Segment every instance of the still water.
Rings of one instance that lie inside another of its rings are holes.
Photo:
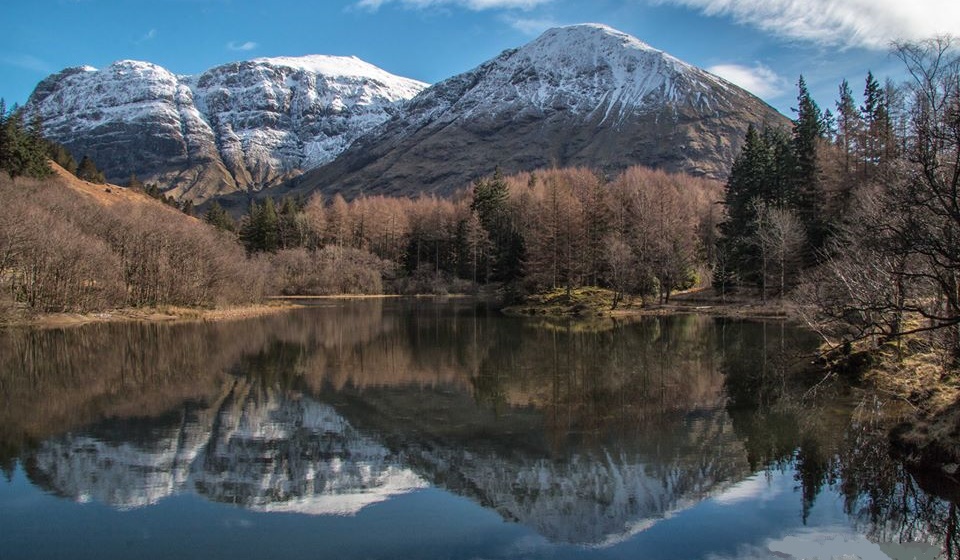
[[[329,302],[270,317],[214,324],[94,325],[62,330],[0,331],[0,559],[41,558],[451,558],[623,558],[666,559],[784,558],[954,558],[957,554],[957,512],[949,493],[913,476],[889,454],[884,430],[876,419],[885,402],[831,386],[812,397],[790,372],[815,342],[801,330],[781,323],[744,322],[693,316],[571,323],[502,317],[468,301],[377,300]]]

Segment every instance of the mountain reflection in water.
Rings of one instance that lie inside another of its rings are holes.
[[[921,542],[956,556],[956,504],[927,491],[888,453],[882,428],[868,409],[837,405],[845,396],[837,395],[815,412],[792,403],[789,364],[812,342],[802,331],[777,323],[746,323],[691,316],[624,322],[562,323],[512,319],[489,314],[470,303],[365,301],[328,304],[282,315],[234,323],[165,325],[93,325],[77,329],[12,331],[0,337],[0,460],[9,474],[19,463],[33,484],[56,495],[125,509],[142,508],[174,495],[192,495],[257,511],[350,516],[374,504],[433,486],[463,496],[558,543],[605,547],[619,543],[711,497],[719,503],[739,501],[758,471],[794,473],[798,513],[806,520],[821,493],[829,491],[843,497],[844,510],[863,535],[878,543]]]

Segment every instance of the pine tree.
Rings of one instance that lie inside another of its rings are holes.
[[[101,184],[105,182],[104,176],[97,168],[93,160],[86,155],[85,154],[77,168],[77,177],[88,182],[97,183]]]
[[[72,175],[76,175],[78,168],[77,162],[69,151],[62,145],[54,141],[46,140],[48,157]]]
[[[213,201],[204,216],[204,221],[223,231],[227,231],[231,232],[235,231],[236,226],[233,220],[230,216],[217,201]]]
[[[259,229],[261,230],[260,236],[263,251],[273,253],[277,251],[279,247],[279,219],[273,199],[268,196],[263,205],[260,215]]]
[[[132,173],[126,185],[126,188],[140,191],[144,190],[144,186],[143,182],[138,179],[135,173]]]
[[[507,282],[517,279],[521,276],[524,250],[522,237],[517,230],[510,214],[508,185],[498,167],[491,178],[477,180],[474,185],[473,198],[471,208],[487,233],[492,245],[492,257],[486,263],[483,279]]]
[[[869,71],[865,85],[863,106],[861,108],[864,122],[863,137],[863,178],[868,179],[875,175],[878,168],[888,163],[888,157],[896,143],[893,137],[893,128],[886,91]]]
[[[827,236],[827,226],[824,218],[825,198],[818,172],[818,156],[819,144],[823,141],[824,133],[823,119],[819,108],[810,95],[802,75],[798,82],[798,98],[797,116],[793,128],[793,148],[796,164],[794,179],[795,185],[793,205],[808,235],[809,247],[807,254],[808,262],[813,262],[817,251],[823,247]]]
[[[263,251],[262,226],[262,208],[256,201],[251,200],[249,204],[247,212],[242,221],[239,232],[240,239],[248,254]]]
[[[770,196],[768,184],[773,168],[773,155],[766,139],[767,134],[760,134],[751,123],[748,128],[742,150],[732,166],[731,173],[725,186],[723,203],[727,211],[727,218],[719,227],[721,234],[719,250],[725,270],[718,273],[716,281],[721,285],[735,284],[741,282],[752,282],[758,279],[759,257],[751,241],[755,234],[756,222],[756,202]]]
[[[301,209],[291,197],[287,196],[282,200],[278,218],[279,244],[280,248],[288,249],[302,246],[304,243],[303,229],[300,224]]]

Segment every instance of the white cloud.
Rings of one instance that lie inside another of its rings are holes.
[[[257,43],[252,41],[241,42],[233,41],[229,41],[226,46],[227,49],[233,51],[250,51],[255,49],[258,45]]]
[[[729,16],[739,23],[751,25],[769,33],[793,39],[805,40],[828,46],[887,49],[894,40],[914,40],[926,38],[938,34],[957,33],[960,20],[960,3],[955,0],[677,0],[658,0],[659,2],[685,6],[697,9],[709,16]]]
[[[784,92],[789,85],[788,81],[777,74],[771,69],[759,63],[755,63],[752,67],[735,64],[721,64],[708,67],[708,71],[733,83],[762,98],[774,97]]]
[[[475,11],[494,9],[519,9],[528,10],[538,6],[552,2],[554,0],[360,0],[356,5],[357,7],[375,11],[384,5],[392,3],[398,3],[407,8],[420,9],[442,6],[456,6]]]
[[[525,18],[504,16],[503,20],[514,29],[526,35],[532,36],[536,36],[549,29],[562,25],[555,20],[551,19]]]

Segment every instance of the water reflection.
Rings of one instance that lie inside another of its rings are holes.
[[[432,486],[463,496],[557,543],[612,547],[713,496],[731,500],[759,469],[792,474],[798,488],[797,511],[805,522],[824,491],[841,495],[849,518],[873,541],[932,543],[956,557],[956,503],[929,493],[887,453],[886,442],[868,410],[835,405],[844,395],[834,395],[812,414],[809,402],[797,403],[788,370],[806,335],[783,325],[724,321],[694,316],[592,324],[539,323],[490,315],[468,303],[366,301],[331,304],[303,311],[237,323],[175,325],[100,325],[64,330],[8,332],[0,339],[0,459],[9,474],[18,462],[35,485],[59,496],[126,509],[142,508],[174,495],[193,495],[254,510],[353,516],[368,506]]]

